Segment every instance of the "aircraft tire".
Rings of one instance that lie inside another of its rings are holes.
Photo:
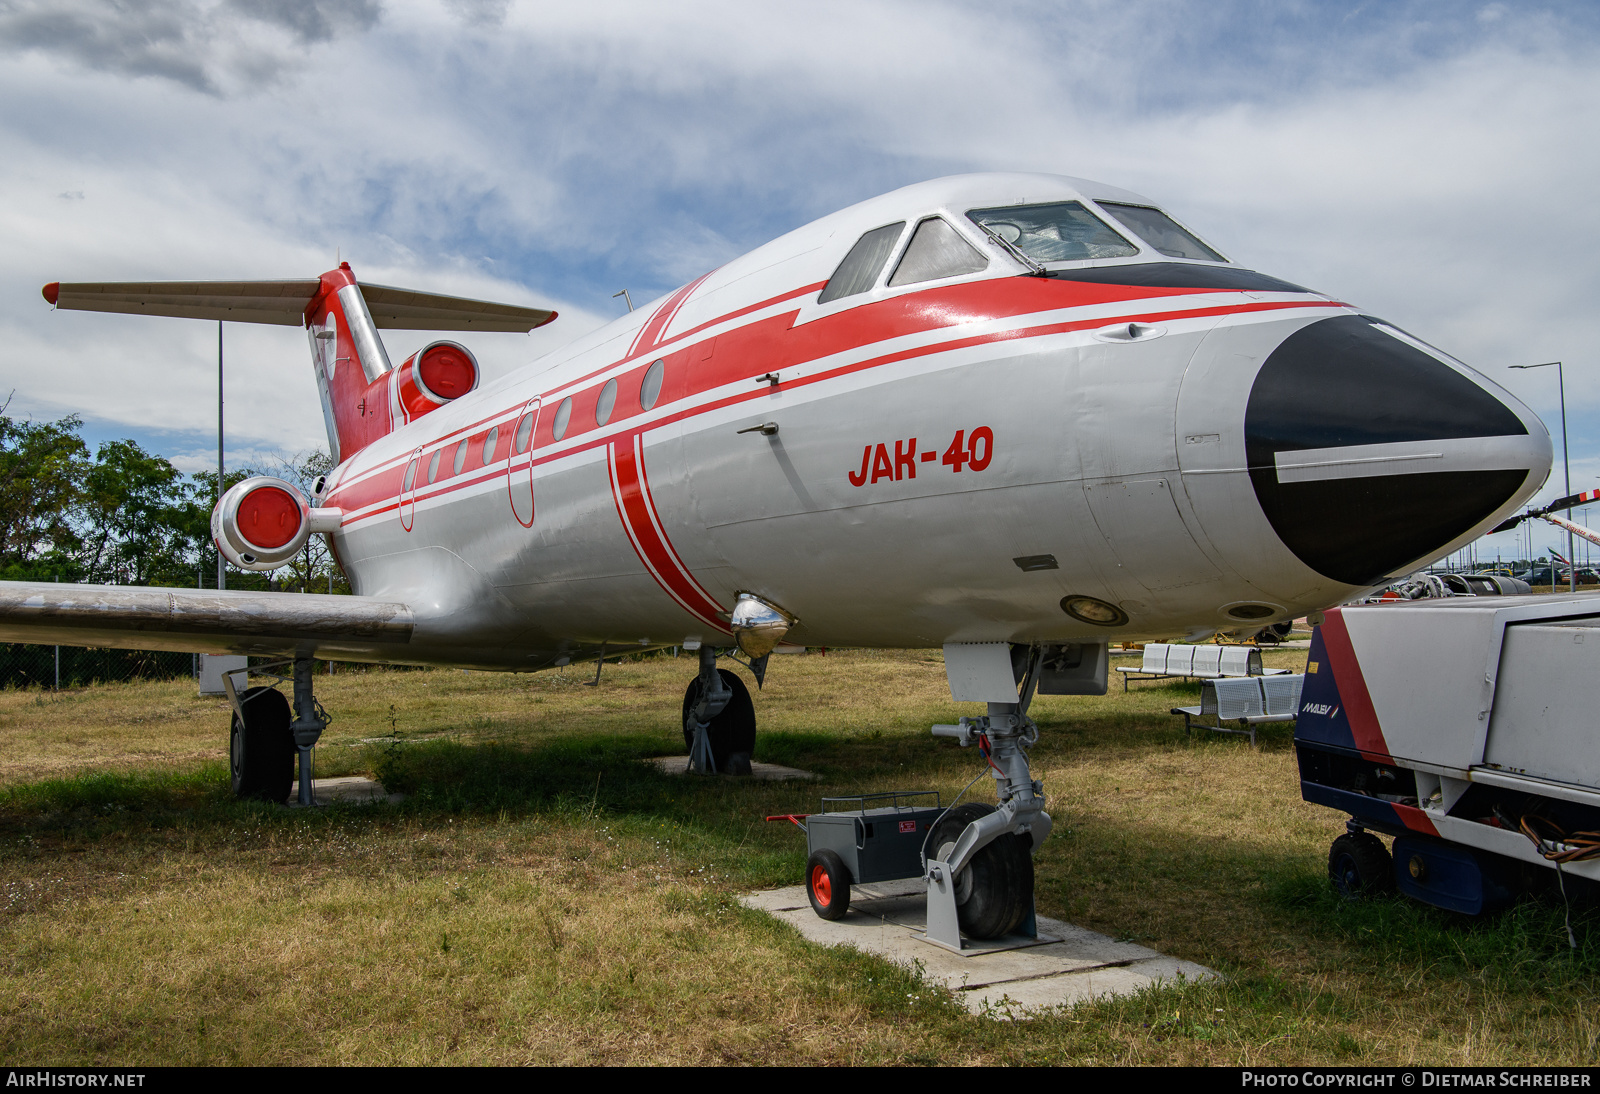
[[[1007,833],[981,848],[957,878],[957,913],[960,927],[972,939],[986,939],[1002,937],[1016,931],[1032,908],[1034,877],[1030,837]],[[972,803],[951,809],[938,823],[928,844],[935,857],[943,857],[969,823],[994,811],[994,806]]]
[[[1328,871],[1330,879],[1336,890],[1347,899],[1355,900],[1392,891],[1395,887],[1393,866],[1390,854],[1380,839],[1368,832],[1352,832],[1339,836],[1330,847]]]
[[[230,737],[230,768],[232,791],[236,798],[282,803],[287,802],[294,780],[295,746],[290,727],[292,718],[289,703],[281,693],[270,687],[259,686],[246,689],[239,698],[246,717],[242,724],[237,714],[233,714]]]
[[[744,683],[732,670],[719,669],[722,680],[733,694],[724,710],[712,719],[709,730],[712,755],[718,774],[749,774],[756,733],[756,720],[753,702]],[[687,725],[690,711],[700,695],[700,681],[698,676],[688,684],[683,701],[682,716],[685,725],[684,736],[686,747],[693,747],[693,734]]]

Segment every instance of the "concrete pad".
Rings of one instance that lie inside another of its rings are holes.
[[[314,798],[317,805],[327,805],[335,802],[350,803],[366,803],[379,801],[400,802],[404,795],[388,793],[379,782],[365,777],[351,776],[325,779],[313,779]],[[292,807],[298,805],[299,780],[293,784],[289,802]]]
[[[815,774],[803,770],[781,765],[752,761],[750,778],[767,781],[808,780],[818,778]],[[684,775],[688,773],[688,755],[654,757],[648,760],[664,774],[677,775]]]
[[[796,927],[809,940],[826,945],[850,945],[907,966],[920,967],[926,977],[953,990],[971,1012],[1001,1018],[1026,1018],[1031,1011],[1069,1005],[1103,996],[1131,994],[1159,982],[1212,979],[1214,970],[1063,922],[1039,917],[1039,940],[1000,939],[1005,949],[982,943],[957,954],[918,938],[926,925],[926,888],[918,879],[852,887],[850,912],[840,921],[821,920],[811,909],[803,885],[755,893],[739,898],[748,907],[764,911]]]

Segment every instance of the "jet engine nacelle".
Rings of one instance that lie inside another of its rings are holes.
[[[242,481],[225,492],[213,511],[211,525],[213,538],[219,550],[231,565],[249,570],[268,571],[283,565],[299,552],[313,532],[330,532],[338,529],[343,511],[337,508],[313,508],[304,492],[293,484],[275,477],[257,476]]]
[[[481,373],[475,357],[466,347],[451,341],[438,341],[429,344],[411,356],[388,378],[393,384],[394,395],[405,421],[411,421],[474,390],[478,385]]]

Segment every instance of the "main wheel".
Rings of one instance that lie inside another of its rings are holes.
[[[248,688],[240,697],[245,719],[242,724],[237,712],[233,715],[230,739],[230,766],[232,790],[236,798],[251,799],[282,803],[288,799],[294,779],[295,745],[290,729],[291,713],[288,702],[281,693],[270,687]]]
[[[722,712],[713,717],[708,731],[713,759],[719,774],[751,774],[750,763],[755,741],[756,721],[753,702],[743,681],[732,670],[720,669],[721,678],[732,694]],[[698,675],[689,684],[684,697],[682,711],[685,745],[692,748],[693,732],[687,724],[691,709],[699,700],[701,684]]]
[[[1395,882],[1391,857],[1381,840],[1369,832],[1345,833],[1335,840],[1330,849],[1328,871],[1334,887],[1345,897],[1353,900],[1394,890]]]
[[[1032,909],[1034,879],[1030,837],[1008,832],[981,848],[955,879],[959,927],[969,936],[976,939],[995,938],[1014,932]],[[993,806],[974,803],[953,808],[937,824],[929,840],[930,855],[944,862],[968,823],[995,811]]]
[[[839,920],[848,910],[851,895],[849,874],[838,854],[831,850],[822,849],[810,854],[806,869],[806,884],[807,894],[814,912],[824,920]]]

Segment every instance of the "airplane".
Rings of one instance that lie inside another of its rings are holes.
[[[309,497],[289,482],[256,477],[220,498],[211,527],[232,565],[271,570],[322,534],[355,596],[0,583],[0,639],[279,656],[292,682],[292,706],[270,687],[231,693],[230,765],[236,794],[285,800],[299,754],[301,800],[310,801],[311,748],[326,722],[313,693],[312,658],[527,671],[676,645],[699,653],[682,709],[693,771],[747,772],[757,724],[748,689],[717,652],[742,650],[759,685],[775,645],[943,648],[953,700],[986,704],[987,713],[934,732],[983,746],[999,802],[929,852],[930,867],[959,880],[962,928],[1004,935],[1032,905],[1032,857],[1052,826],[1026,756],[1039,731],[1026,712],[1034,694],[1104,694],[1109,643],[1272,625],[1351,600],[1471,541],[1534,496],[1551,469],[1551,437],[1539,418],[1499,385],[1414,335],[1334,298],[1236,264],[1152,200],[1112,185],[1048,174],[978,173],[914,184],[808,223],[494,382],[483,382],[473,353],[456,342],[430,342],[394,368],[378,330],[526,331],[556,318],[551,312],[360,284],[348,264],[302,281],[49,284],[44,296],[58,308],[299,325],[307,332],[335,468]]]

